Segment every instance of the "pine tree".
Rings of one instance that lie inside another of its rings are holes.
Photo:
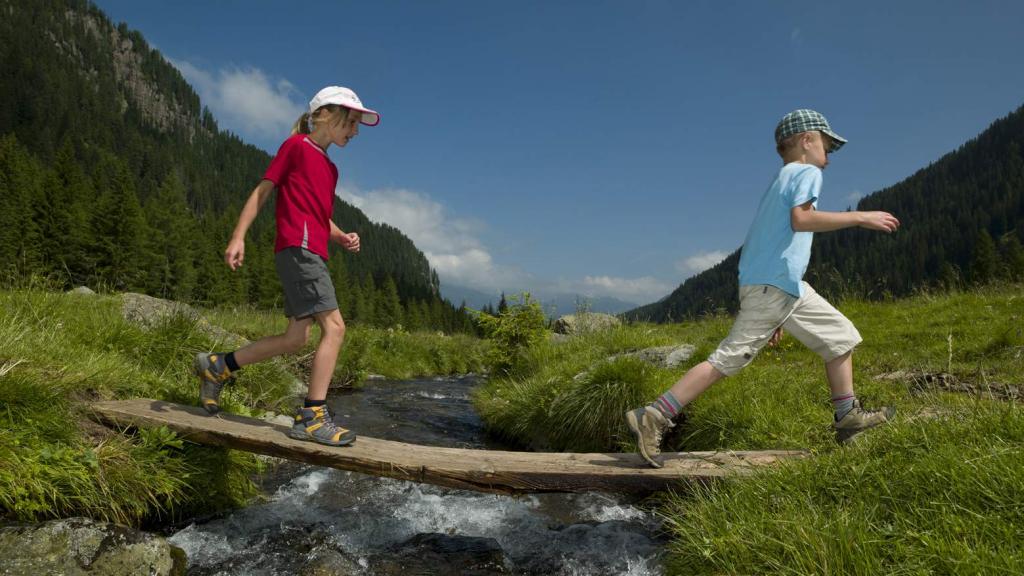
[[[149,239],[153,265],[147,272],[149,277],[147,284],[148,292],[162,297],[184,302],[191,301],[197,278],[195,264],[197,230],[194,217],[189,211],[184,188],[180,180],[173,173],[161,185],[157,193],[146,205],[146,216],[151,229],[155,231]]]
[[[68,285],[72,286],[85,284],[95,268],[95,255],[89,251],[91,236],[90,208],[95,200],[95,193],[91,182],[79,163],[70,139],[65,139],[56,157],[54,169],[55,180],[47,186],[48,203],[47,216],[43,221],[44,257],[54,269],[62,271]]]
[[[391,327],[403,324],[403,315],[402,308],[396,284],[392,278],[388,275],[381,290],[380,295],[378,315],[381,326]]]
[[[107,155],[97,168],[94,180],[100,195],[91,217],[94,243],[92,249],[97,259],[96,274],[102,284],[114,290],[138,290],[142,278],[141,263],[155,260],[146,250],[146,238],[149,232],[134,187],[134,182],[123,162]]]
[[[377,295],[377,291],[372,274],[366,274],[362,283],[360,290],[359,297],[356,303],[356,312],[355,316],[357,321],[365,325],[377,325],[376,301]]]
[[[984,284],[995,278],[998,268],[998,260],[995,245],[988,231],[983,229],[979,232],[974,247],[970,270],[971,282],[976,285]]]
[[[1004,272],[1003,276],[1012,281],[1017,281],[1024,280],[1024,249],[1016,233],[1011,231],[1004,235],[1000,240],[1000,250],[1002,257]]]

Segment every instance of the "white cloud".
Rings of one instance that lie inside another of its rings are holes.
[[[454,216],[441,204],[426,194],[406,189],[383,189],[364,191],[347,186],[338,186],[338,196],[359,208],[372,220],[392,225],[409,237],[424,254],[441,279],[443,285],[459,285],[495,294],[502,291],[510,294],[527,289],[537,298],[544,299],[560,294],[578,294],[593,297],[608,296],[635,303],[654,301],[670,292],[675,287],[654,277],[626,278],[596,275],[572,280],[539,279],[517,268],[496,263],[490,251],[480,238],[485,225],[477,220]]]
[[[855,190],[844,197],[846,201],[850,206],[854,206],[865,196],[859,191]]]
[[[490,253],[478,237],[484,225],[476,220],[452,217],[442,205],[424,194],[404,189],[384,189],[365,192],[339,186],[338,193],[341,198],[359,208],[372,220],[389,224],[406,234],[425,255],[443,282],[491,291],[509,290],[522,285],[530,278],[518,269],[495,264]]]
[[[699,273],[712,267],[726,258],[729,253],[717,251],[702,252],[679,261],[675,264],[677,270],[689,276]]]
[[[170,59],[171,62],[197,91],[203,104],[208,107],[217,119],[220,126],[242,136],[260,139],[282,139],[288,135],[294,122],[306,108],[296,87],[286,79],[271,80],[262,70],[255,68],[240,69],[232,68],[211,72],[188,62]]]
[[[791,31],[790,39],[791,43],[794,47],[800,47],[803,43],[801,30],[798,26]]]
[[[626,278],[606,276],[586,276],[582,283],[582,289],[577,292],[593,296],[609,296],[630,302],[648,302],[653,301],[667,294],[674,287],[658,279],[648,276],[636,278]]]

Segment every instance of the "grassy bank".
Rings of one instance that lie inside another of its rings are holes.
[[[712,489],[681,491],[658,500],[674,538],[668,560],[670,574],[1024,573],[1024,415],[1019,401],[1004,399],[1024,392],[1024,289],[1018,285],[961,294],[919,297],[891,303],[846,302],[840,306],[866,338],[854,356],[857,393],[868,405],[889,404],[898,408],[897,421],[845,449],[834,445],[830,429],[831,409],[821,361],[789,336],[738,375],[720,382],[687,409],[690,419],[666,440],[670,450],[809,448],[815,457],[759,473],[755,477],[716,484]],[[524,444],[574,450],[633,449],[621,419],[623,410],[648,402],[709,353],[729,329],[730,318],[710,318],[700,322],[669,326],[637,325],[533,348],[520,375],[489,382],[475,400],[487,424],[500,434]],[[692,361],[678,371],[653,368],[626,357],[608,362],[606,356],[632,349],[683,342],[698,346]]]
[[[121,319],[121,299],[115,296],[83,296],[35,290],[0,291],[0,518],[26,520],[82,515],[134,525],[242,505],[256,494],[251,474],[260,471],[259,461],[250,454],[184,443],[168,430],[152,430],[129,434],[117,434],[90,422],[84,415],[85,403],[95,400],[146,397],[196,404],[197,385],[189,370],[194,353],[224,347],[193,322],[178,316],[147,330]],[[350,329],[335,380],[352,382],[372,372],[396,378],[479,371],[485,346],[471,337],[419,334],[354,327]],[[305,352],[286,362],[247,366],[236,385],[225,390],[224,407],[231,412],[258,415],[266,411],[287,412],[293,400],[292,386],[317,343],[316,331]],[[251,339],[281,331],[286,323],[280,314],[234,310],[207,312],[206,319]]]

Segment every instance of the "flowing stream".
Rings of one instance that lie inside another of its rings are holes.
[[[170,536],[171,542],[187,551],[190,575],[272,575],[302,572],[368,575],[466,574],[567,575],[661,575],[660,559],[664,542],[657,519],[627,497],[603,494],[543,494],[523,496],[499,496],[368,476],[328,468],[287,463],[262,480],[266,501],[201,524],[192,524]],[[402,381],[370,380],[363,389],[333,395],[329,400],[333,411],[351,428],[368,436],[421,444],[455,447],[503,449],[501,445],[488,438],[468,399],[475,377]]]

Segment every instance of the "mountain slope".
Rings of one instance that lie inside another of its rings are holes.
[[[995,122],[979,136],[897,184],[867,196],[858,203],[857,210],[883,210],[895,214],[903,224],[897,233],[889,235],[854,229],[816,235],[806,278],[821,293],[833,298],[848,295],[875,298],[906,296],[924,287],[947,287],[969,283],[983,283],[999,276],[1020,279],[1024,272],[1024,252],[1021,248],[1024,231],[1024,113],[1024,106]],[[736,311],[739,249],[717,266],[689,279],[661,301],[628,311],[627,317],[662,322],[691,318],[721,309]]]
[[[0,161],[0,210],[18,231],[0,239],[0,276],[16,277],[37,274],[58,277],[65,284],[86,284],[142,291],[204,303],[251,303],[263,306],[278,305],[280,294],[273,268],[273,206],[265,206],[247,238],[246,265],[240,274],[228,274],[220,260],[241,206],[272,157],[220,128],[180,73],[124,23],[114,26],[100,10],[85,0],[0,1]],[[372,222],[359,209],[336,198],[334,218],[345,229],[358,231],[364,240],[361,254],[335,253],[330,262],[344,312],[352,319],[360,309],[369,321],[388,323],[378,312],[389,307],[376,301],[389,299],[387,283],[393,283],[405,311],[431,309],[437,317],[438,280],[422,252],[397,228]],[[445,315],[454,314],[454,308],[444,303]]]

